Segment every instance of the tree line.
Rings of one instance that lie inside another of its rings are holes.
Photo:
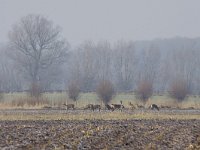
[[[187,38],[182,38],[160,39],[149,41],[128,41],[120,40],[114,43],[105,40],[97,42],[89,41],[85,41],[76,47],[70,47],[70,45],[62,36],[62,30],[51,21],[44,17],[39,15],[29,15],[24,17],[11,28],[8,39],[9,42],[0,48],[0,91],[8,92],[21,91],[40,88],[41,91],[66,90],[69,85],[76,83],[82,92],[88,92],[95,91],[101,81],[111,81],[117,92],[129,92],[136,91],[139,87],[142,88],[148,86],[152,87],[152,92],[165,92],[177,87],[171,85],[181,83],[187,90],[189,94],[200,94],[200,87],[199,83],[200,79],[200,38],[191,39]]]

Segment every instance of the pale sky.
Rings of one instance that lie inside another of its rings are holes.
[[[46,16],[57,25],[61,26],[63,35],[72,45],[76,45],[86,40],[91,40],[95,41],[104,40],[108,40],[112,42],[120,39],[129,40],[149,40],[157,38],[168,38],[177,36],[184,37],[200,37],[200,0],[0,0],[0,43],[8,41],[7,35],[13,24],[17,22],[20,18],[29,14],[40,14]]]

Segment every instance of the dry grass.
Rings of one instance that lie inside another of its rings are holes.
[[[45,93],[40,100],[38,101],[36,100],[31,101],[31,100],[30,96],[29,98],[26,93],[12,93],[4,94],[4,99],[0,104],[0,109],[17,108],[27,108],[25,109],[34,108],[42,108],[43,106],[60,107],[65,103],[75,103],[71,100],[69,100],[67,95],[64,91],[63,93]],[[167,96],[168,95],[160,96],[156,95],[147,101],[146,106],[147,108],[150,104],[154,103],[158,105],[159,106],[164,105],[162,106],[167,106],[185,108],[193,107],[194,108],[200,108],[199,96],[191,96],[186,100],[181,103],[175,103],[175,101]],[[88,104],[102,104],[102,102],[100,101],[95,93],[80,93],[80,98],[77,103],[77,107],[82,108]],[[120,103],[121,99],[123,101],[123,105],[128,108],[129,107],[131,107],[127,104],[130,102],[134,104],[140,104],[141,102],[134,97],[136,96],[132,93],[121,93],[116,95],[116,97],[109,103]],[[40,102],[40,101],[42,98],[42,102]]]
[[[6,100],[1,103],[0,104],[0,109],[7,109],[11,108],[9,109],[18,108],[42,108],[44,106],[50,105],[50,103],[47,99],[47,98],[42,97],[38,98],[25,96],[23,97],[14,99],[11,101],[6,101]]]
[[[82,113],[74,114],[68,113],[48,114],[42,113],[44,114],[31,114],[27,113],[27,114],[23,112],[23,113],[4,114],[0,114],[0,120],[131,120],[135,119],[148,120],[155,120],[153,119],[162,120],[179,120],[200,119],[200,114],[176,114],[170,115],[172,114],[167,114],[161,113],[163,114],[149,112],[135,113],[127,114],[129,113],[123,112],[98,112]]]

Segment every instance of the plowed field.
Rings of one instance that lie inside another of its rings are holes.
[[[164,149],[162,150],[171,149],[200,149],[200,120],[196,119],[172,119],[168,118],[162,119],[153,119],[153,117],[148,119],[140,119],[136,118],[130,119],[117,119],[115,118],[106,120],[93,118],[91,119],[55,119],[49,118],[45,120],[44,118],[36,119],[27,119],[23,120],[23,116],[28,115],[28,116],[35,115],[44,115],[42,110],[25,110],[27,111],[19,110],[15,111],[8,110],[10,111],[1,111],[0,115],[6,117],[0,121],[0,149],[32,149],[36,150],[45,149],[92,149],[90,150],[99,149]],[[13,118],[9,120],[5,120],[7,115],[8,119],[10,115],[17,116],[22,114],[22,118],[19,120]],[[56,111],[57,115],[69,115],[66,111],[62,113],[63,112]],[[70,112],[71,114],[78,115],[81,111],[79,112],[75,110]],[[56,115],[50,111],[48,115]],[[92,112],[92,115],[98,114],[99,112]],[[100,112],[103,113],[109,115],[110,112]],[[191,115],[180,111],[179,113],[185,113],[185,115]],[[111,112],[114,113],[120,114],[122,112]],[[90,113],[90,110],[85,113]],[[153,114],[155,112],[148,112]],[[127,111],[127,115],[129,115]],[[165,112],[161,112],[161,114]]]

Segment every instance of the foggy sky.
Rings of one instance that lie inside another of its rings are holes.
[[[96,41],[103,40],[115,41],[119,39],[130,40],[150,40],[156,38],[168,38],[176,36],[185,37],[200,37],[200,0],[0,0],[0,43],[8,41],[7,35],[13,24],[17,22],[20,18],[29,14],[41,14],[47,17],[56,24],[62,27],[63,31],[63,36],[72,44],[78,44],[86,40],[92,40]]]

